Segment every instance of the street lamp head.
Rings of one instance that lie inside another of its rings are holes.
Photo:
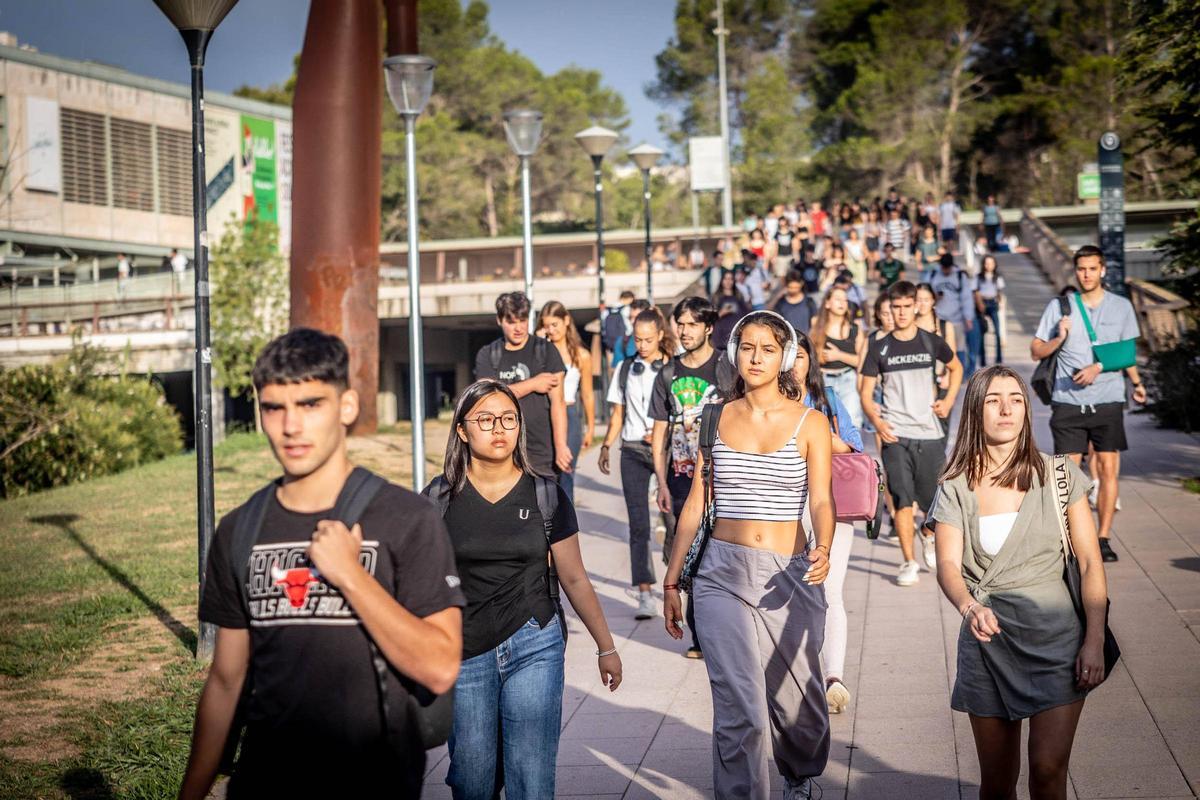
[[[182,35],[189,50],[189,56],[193,64],[202,65],[205,51],[212,33],[237,2],[237,0],[153,0],[158,7]]]
[[[388,94],[397,112],[403,116],[417,117],[421,114],[429,100],[432,93],[433,79],[436,61],[430,57],[419,55],[394,55],[383,60]]]
[[[594,126],[577,133],[574,137],[586,153],[593,158],[602,158],[608,153],[619,137],[616,132],[599,126]]]
[[[507,139],[514,152],[521,157],[528,157],[533,155],[537,148],[540,141],[542,128],[543,116],[541,112],[530,110],[511,110],[504,113],[504,127]]]
[[[642,143],[629,151],[629,155],[641,171],[645,172],[650,170],[659,160],[664,153],[663,151],[646,143]]]

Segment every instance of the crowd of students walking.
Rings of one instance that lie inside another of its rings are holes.
[[[766,798],[772,758],[790,798],[811,798],[830,753],[830,715],[846,711],[854,697],[845,669],[848,624],[841,591],[861,525],[838,510],[834,459],[874,449],[882,462],[892,530],[902,555],[897,584],[917,584],[923,561],[963,617],[952,708],[969,714],[981,765],[981,798],[1011,798],[1019,771],[1022,720],[1029,719],[1030,794],[1036,798],[1064,797],[1070,746],[1085,696],[1107,676],[1105,573],[1123,434],[1124,372],[1144,402],[1137,370],[1102,347],[1138,336],[1129,302],[1103,289],[1103,256],[1088,246],[1075,253],[1080,292],[1069,306],[1052,300],[1042,318],[1032,355],[1058,359],[1051,393],[1055,457],[1038,452],[1026,382],[1001,362],[1003,281],[991,254],[971,276],[954,263],[959,217],[952,198],[910,206],[894,193],[877,204],[780,207],[748,227],[741,269],[724,271],[712,297],[685,297],[667,311],[625,294],[602,322],[606,347],[586,347],[567,308],[550,301],[535,315],[522,292],[502,294],[495,304],[500,337],[477,352],[475,377],[456,402],[443,471],[419,497],[350,465],[344,439],[358,412],[344,344],[335,336],[299,328],[270,343],[253,369],[265,433],[284,475],[221,521],[209,561],[200,617],[219,626],[215,659],[201,699],[182,797],[204,797],[230,744],[241,744],[228,796],[240,798],[273,785],[285,760],[304,765],[306,786],[351,795],[419,796],[426,747],[449,743],[448,783],[455,798],[552,798],[561,719],[566,634],[560,588],[595,644],[597,678],[610,692],[620,688],[624,667],[579,550],[573,475],[594,444],[598,404],[593,379],[606,372],[609,425],[595,456],[601,473],[619,470],[628,526],[630,582],[637,620],[663,615],[667,635],[688,640],[685,656],[704,659],[713,695],[713,791],[718,798]],[[1077,465],[1086,456],[1099,476],[1100,537],[1085,497],[1092,482]],[[659,585],[652,544],[653,517],[665,520],[664,571]],[[986,368],[976,329],[985,319],[996,333],[995,365]],[[962,410],[948,460],[949,419],[965,380]],[[909,239],[912,211],[925,241],[935,231],[933,247]],[[988,223],[987,246],[1002,241],[998,222]]]

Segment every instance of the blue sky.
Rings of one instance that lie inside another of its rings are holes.
[[[627,132],[634,144],[642,139],[661,145],[655,119],[662,109],[646,98],[642,87],[654,77],[654,58],[673,34],[674,0],[492,0],[489,18],[492,30],[506,45],[525,54],[547,73],[572,63],[601,71],[606,83],[622,93],[630,110],[631,125]],[[14,33],[20,41],[49,54],[108,63],[137,73],[185,83],[189,80],[183,41],[150,0],[7,0],[0,5],[0,29]],[[302,45],[307,9],[307,0],[241,0],[218,30],[207,54],[206,85],[213,90],[230,91],[245,83],[260,85],[281,81],[291,73],[293,56]]]

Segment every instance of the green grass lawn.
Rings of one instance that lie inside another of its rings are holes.
[[[0,659],[0,798],[158,797],[174,796],[185,762],[195,701],[206,671],[192,657],[196,637],[197,569],[195,459],[188,453],[123,473],[0,503]],[[279,472],[261,435],[234,434],[216,448],[215,488],[218,518]],[[351,456],[402,484],[406,482],[407,424],[368,440],[351,440]]]

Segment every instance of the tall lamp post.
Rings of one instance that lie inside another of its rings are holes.
[[[522,185],[523,216],[524,265],[525,292],[532,309],[534,308],[533,279],[533,255],[531,225],[530,179],[529,159],[535,152],[540,141],[543,117],[541,112],[529,110],[511,110],[504,114],[504,127],[507,139],[514,152],[520,157]],[[534,312],[529,317],[530,333],[534,331]]]
[[[650,171],[663,154],[663,151],[648,144],[644,143],[629,151],[630,156],[642,173],[643,179],[643,188],[645,239],[644,246],[647,269],[647,300],[653,305],[652,273],[651,212]]]
[[[430,57],[418,55],[397,55],[388,57],[383,62],[388,93],[392,103],[405,122],[406,148],[408,240],[407,271],[409,290],[410,398],[412,430],[413,487],[420,492],[425,486],[425,453],[423,433],[424,411],[424,373],[420,295],[420,258],[415,136],[416,121],[431,96],[436,62]]]
[[[215,29],[238,0],[155,0],[156,4],[181,34],[187,49],[191,70],[192,142],[192,197],[194,232],[195,312],[194,373],[195,445],[197,456],[198,565],[200,595],[203,595],[208,552],[213,535],[215,519],[213,469],[211,340],[209,320],[208,240],[206,222],[206,195],[203,90],[203,69],[207,46]],[[215,643],[216,630],[212,624],[202,623],[198,632],[196,656],[203,661],[211,659]]]
[[[603,210],[602,161],[620,136],[616,132],[599,126],[593,126],[578,133],[574,137],[591,160],[593,165],[598,286],[598,299],[599,315],[602,335],[603,329],[605,302],[605,249],[603,235]],[[601,385],[601,398],[607,397],[608,379],[608,369],[603,360],[604,351],[601,345],[601,362],[599,366]],[[601,402],[598,416],[602,419],[607,419],[607,403]]]

